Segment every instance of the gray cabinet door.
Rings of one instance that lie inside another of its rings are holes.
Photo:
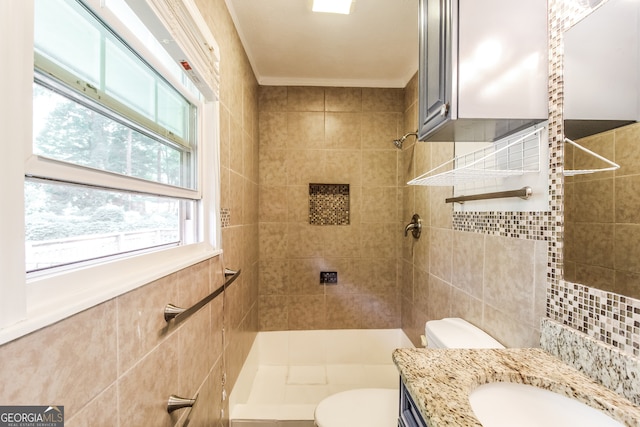
[[[452,91],[451,49],[452,45],[452,0],[420,0],[419,5],[420,22],[419,77],[419,122],[418,137],[421,141],[450,118],[450,110]]]

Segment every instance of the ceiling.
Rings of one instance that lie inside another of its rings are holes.
[[[265,85],[333,86],[362,87],[404,87],[418,69],[418,0],[355,0],[350,15],[311,12],[311,0],[225,0],[259,83]]]

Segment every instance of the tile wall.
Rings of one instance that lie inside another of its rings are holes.
[[[257,111],[258,85],[223,0],[195,0],[221,48],[220,124],[221,128],[221,216],[223,220],[222,239],[224,257],[215,257],[182,270],[29,335],[0,346],[0,402],[4,405],[65,405],[65,425],[69,427],[84,426],[135,427],[184,425],[188,421],[191,426],[228,426],[228,407],[221,399],[223,387],[230,392],[251,346],[258,326],[257,307],[258,261],[258,128]],[[242,269],[242,274],[229,289],[196,314],[176,327],[166,326],[162,313],[167,302],[189,307],[222,283],[223,266]],[[169,394],[193,397],[198,391],[199,399],[193,411],[183,410],[167,415],[166,405]]]
[[[501,236],[498,215],[491,216],[489,223],[495,223],[496,235],[484,228],[455,225],[452,205],[443,201],[452,195],[452,187],[403,186],[403,220],[408,221],[415,212],[423,219],[423,232],[419,240],[405,238],[402,242],[401,295],[402,307],[402,327],[415,345],[419,345],[426,321],[446,317],[462,317],[483,329],[507,346],[539,346],[539,320],[545,316],[546,294],[547,241]],[[453,144],[440,142],[429,143],[408,141],[402,151],[402,182],[406,181],[450,160],[453,155]],[[405,88],[404,131],[416,130],[418,121],[417,102],[417,74]],[[487,215],[476,214],[483,218]]]
[[[397,281],[398,247],[402,233],[400,218],[401,196],[398,186],[399,172],[399,152],[392,143],[403,128],[403,89],[391,89],[296,87],[261,87],[259,97],[260,173],[259,207],[260,239],[259,318],[260,330],[394,328],[400,325]],[[349,184],[349,225],[309,225],[309,188],[310,184]],[[338,285],[320,286],[319,277],[322,270],[338,271]]]

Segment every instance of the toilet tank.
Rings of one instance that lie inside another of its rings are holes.
[[[427,348],[506,348],[492,337],[485,332],[461,318],[445,318],[440,320],[427,321],[425,328],[425,332],[427,340]]]

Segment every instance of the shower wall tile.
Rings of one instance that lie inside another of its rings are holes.
[[[324,295],[299,295],[297,296],[289,296],[287,300],[288,310],[288,329],[293,330],[319,330],[326,329],[326,321],[325,316],[326,314],[325,299]]]
[[[339,226],[323,227],[324,239],[324,255],[326,256],[350,258],[359,259],[361,252],[360,248],[361,236],[361,230],[366,227],[352,224],[345,226]]]
[[[325,111],[325,92],[323,88],[315,87],[287,87],[287,107],[288,111]]]
[[[395,156],[390,156],[388,151],[380,151],[370,150],[363,153],[363,158],[362,162],[363,168],[363,187],[382,187],[386,186],[396,188],[398,181],[397,160]]]
[[[287,151],[278,149],[260,149],[260,157],[259,180],[261,185],[287,185]]]
[[[285,186],[262,186],[259,201],[259,214],[263,221],[268,222],[286,222],[288,217],[288,205],[287,201],[288,193],[288,188]]]
[[[260,295],[259,300],[259,305],[258,310],[260,314],[259,325],[260,331],[271,331],[288,330],[288,313],[287,296]]]
[[[389,142],[401,136],[402,115],[397,112],[374,112],[362,114],[362,149],[369,149],[388,150],[396,153],[397,149]]]
[[[285,182],[289,185],[303,185],[307,186],[311,183],[322,183],[325,176],[325,154],[324,150],[293,150],[288,153],[286,159],[286,167],[285,172],[287,177]]]
[[[287,259],[287,224],[281,223],[261,223],[259,233],[259,246],[260,254],[259,258],[262,260],[283,259]]]
[[[240,225],[242,224],[244,207],[243,204],[244,198],[244,177],[232,170],[229,175],[229,184],[230,194],[228,206],[232,213],[230,221],[230,226]]]
[[[286,87],[278,86],[261,86],[258,92],[258,106],[260,113],[259,115],[261,119],[264,112],[282,112],[287,111],[287,100],[288,96]]]
[[[283,149],[287,147],[288,137],[288,127],[287,120],[289,115],[285,112],[264,112],[260,114],[259,121],[259,142],[261,147],[275,149]]]
[[[361,210],[362,214],[362,223],[369,223],[378,222],[393,223],[397,220],[400,209],[400,193],[396,186],[392,187],[362,187],[362,193],[363,197],[362,200],[363,206]]]
[[[260,262],[265,271],[259,273],[260,327],[268,330],[319,326],[320,312],[313,315],[314,321],[301,320],[290,311],[304,312],[304,306],[325,297],[324,302],[308,309],[309,313],[320,307],[326,328],[351,327],[355,324],[366,326],[362,320],[376,309],[385,311],[376,325],[399,325],[397,249],[402,235],[400,220],[402,194],[398,190],[398,151],[392,144],[402,120],[403,91],[399,89],[289,87],[276,89],[262,86],[259,93],[260,139],[260,170],[259,179],[260,217]],[[308,188],[309,184],[349,184],[349,225],[309,225],[309,199]],[[275,260],[286,261],[290,269],[286,286],[263,284],[265,280],[272,280],[271,268],[262,263]],[[375,284],[364,282],[375,277],[363,268],[375,260],[385,266],[383,280]],[[319,271],[338,271],[338,285],[319,286]],[[327,299],[344,304],[343,296],[352,304],[332,313],[334,309]],[[287,150],[281,150],[282,131],[277,126],[286,126]],[[283,204],[286,199],[286,218],[282,217]],[[286,113],[286,125],[277,113]],[[279,197],[272,208],[269,200]],[[281,100],[286,95],[286,106]]]
[[[287,207],[287,216],[285,222],[309,222],[309,184],[297,186],[291,185],[286,187],[287,191],[286,199]],[[350,190],[350,202],[353,207],[353,198],[354,196]]]
[[[360,187],[366,179],[363,175],[366,171],[366,166],[363,160],[363,155],[360,150],[353,150],[329,150],[324,153],[325,163],[325,177],[331,177],[332,183],[349,183],[351,187]]]
[[[324,269],[328,270],[322,258],[303,258],[299,259],[289,259],[289,265],[290,271],[288,277],[289,278],[287,290],[289,295],[311,295],[315,294],[320,295],[324,294],[324,289],[319,284],[320,272]]]
[[[260,260],[259,277],[259,295],[285,295],[288,291],[288,287],[290,271],[290,260]]]
[[[322,255],[322,250],[324,242],[322,227],[313,226],[308,224],[300,223],[291,223],[287,225],[287,258],[294,258],[317,257]]]
[[[402,89],[388,88],[362,88],[362,110],[366,112],[399,112],[403,111],[403,100],[404,92]]]
[[[394,258],[397,253],[396,249],[401,233],[400,227],[396,224],[382,223],[369,223],[365,225],[367,230],[374,230],[361,233],[361,256],[365,258],[381,257],[386,258]]]
[[[239,174],[244,174],[244,155],[243,132],[241,121],[242,120],[232,117],[230,119],[229,157],[229,168],[233,171]]]
[[[362,88],[332,88],[330,87],[325,89],[325,107],[327,112],[361,112],[363,104]]]
[[[287,148],[300,149],[317,149],[325,147],[325,115],[321,112],[289,112],[287,115]]]
[[[361,113],[345,112],[326,112],[325,117],[324,129],[325,131],[324,148],[343,149],[360,150],[362,142]]]

